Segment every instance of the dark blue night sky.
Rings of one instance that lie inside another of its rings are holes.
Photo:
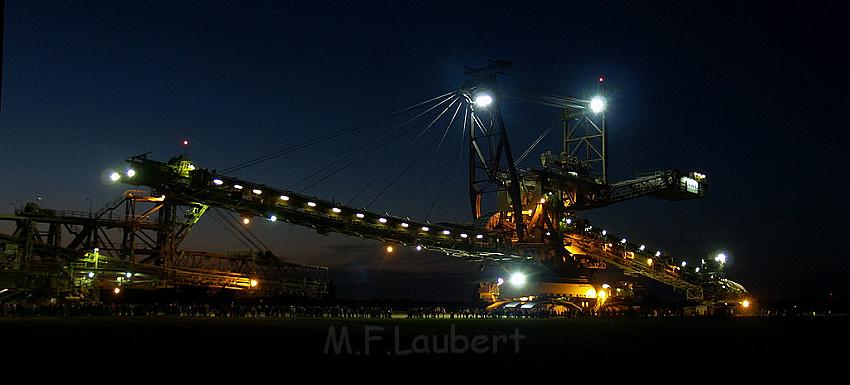
[[[611,3],[525,2],[69,2],[7,0],[2,110],[0,121],[0,212],[39,198],[45,207],[82,210],[113,200],[127,187],[103,184],[103,173],[132,155],[150,151],[162,161],[183,151],[178,142],[188,137],[192,158],[205,168],[222,168],[320,135],[360,124],[461,86],[463,66],[478,66],[490,59],[506,59],[515,63],[503,82],[504,88],[584,97],[593,90],[596,75],[605,73],[610,97],[610,172],[614,180],[631,177],[634,172],[677,167],[709,175],[709,199],[672,203],[645,198],[586,213],[592,223],[694,261],[719,249],[730,252],[729,274],[763,298],[848,296],[848,166],[850,83],[848,56],[850,30],[839,5],[742,5],[737,2],[651,2],[623,6]],[[253,229],[277,254],[294,261],[330,266],[340,286],[339,296],[468,299],[474,280],[481,277],[478,266],[440,255],[399,252],[386,259],[381,244],[336,236],[324,236],[285,224],[256,222]],[[413,186],[424,172],[424,185],[406,214],[418,219],[424,217],[447,170],[453,170],[429,219],[433,221],[469,221],[465,164],[452,164],[461,133],[450,133],[438,156],[426,158],[390,188],[371,209],[399,214],[407,205]],[[338,158],[341,153],[386,135],[393,127],[380,126],[237,172],[236,176],[284,188]],[[381,151],[307,192],[348,202],[377,174],[377,182],[354,201],[364,207],[416,151],[418,145],[404,142]],[[515,154],[523,151],[545,128],[558,126],[558,111],[506,100],[503,108]],[[241,248],[211,221],[202,221],[188,241],[187,247],[217,251]],[[554,130],[538,149],[559,152],[559,130]],[[529,156],[520,167],[535,166],[536,156]]]

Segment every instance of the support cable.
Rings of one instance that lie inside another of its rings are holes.
[[[515,164],[519,164],[545,137],[547,135],[551,132],[552,128],[550,127],[543,131],[543,132],[521,155],[516,159]]]
[[[340,172],[366,157],[370,155],[379,149],[397,140],[408,133],[404,131],[388,139],[366,153],[348,162],[344,165],[336,170],[328,174],[306,187],[301,190],[302,192],[311,188],[326,180],[332,176]],[[451,105],[446,108],[450,108]]]
[[[357,131],[392,118],[406,112],[443,98],[449,97],[457,92],[453,91],[416,104],[404,108],[379,118],[358,126],[333,132],[323,136],[297,144],[289,146],[277,151],[238,163],[230,167],[219,170],[223,173],[228,173],[258,164],[278,157],[305,148],[312,146],[343,135]]]
[[[259,248],[246,240],[244,237],[231,227],[231,226],[221,215],[215,208],[212,211],[213,215],[211,216],[215,222],[227,232],[244,246],[249,249],[254,249],[255,251],[259,251]]]
[[[439,188],[430,206],[428,211],[425,216],[425,220],[427,221],[442,191],[445,186],[447,180],[457,167],[452,167],[457,165],[463,152],[464,145],[464,141],[462,139],[459,147],[458,151],[453,161],[449,163],[446,171],[442,180]]]
[[[434,141],[424,148],[412,159],[408,163],[370,202],[366,207],[367,210],[370,207],[405,173],[436,141],[435,139]],[[442,136],[441,136],[436,148],[434,149],[434,153],[437,153],[441,147],[450,129],[454,123],[456,117],[462,104],[460,102],[446,127]]]
[[[426,164],[425,168],[421,174],[405,207],[402,216],[406,216],[406,215],[416,196],[419,192],[427,172],[430,168],[429,165],[433,164],[435,158],[438,153],[434,151]],[[463,138],[464,138],[470,112],[468,105],[466,105],[464,113],[464,119],[462,124],[461,137],[461,145],[463,145]]]
[[[356,154],[364,149],[374,145],[370,142],[367,142],[343,156],[324,166],[312,173],[304,177],[293,184],[288,188],[292,191],[295,187],[324,172],[332,166],[341,162]],[[452,96],[443,100],[439,103],[424,111],[400,125],[394,130],[391,132],[397,132],[406,126],[418,120],[424,115],[448,101],[452,99]],[[406,133],[419,126],[417,124],[402,132]],[[370,153],[378,149],[372,149]]]

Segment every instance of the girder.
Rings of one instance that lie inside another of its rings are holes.
[[[132,157],[127,161],[136,172],[135,178],[124,182],[151,187],[157,191],[169,191],[164,200],[180,204],[190,204],[224,208],[246,217],[261,217],[312,228],[321,233],[332,232],[390,243],[422,248],[474,261],[518,262],[540,262],[538,257],[554,247],[572,255],[585,255],[595,260],[619,267],[627,273],[645,276],[687,292],[690,298],[698,299],[710,295],[742,295],[734,290],[721,293],[720,287],[730,286],[718,280],[683,271],[674,266],[658,261],[647,261],[653,258],[635,245],[627,244],[614,246],[600,230],[574,222],[564,227],[560,218],[551,218],[544,207],[551,207],[552,201],[545,205],[541,202],[530,204],[533,208],[523,214],[523,223],[540,223],[541,228],[550,230],[547,238],[558,242],[522,243],[509,231],[495,231],[485,225],[473,226],[449,223],[433,224],[346,206],[336,202],[215,173],[209,170],[193,166],[190,172],[179,171],[175,165],[186,161],[180,160],[164,163],[141,157]],[[638,183],[647,183],[650,187],[640,190],[644,195],[671,188],[671,174],[640,179]],[[527,199],[538,199],[526,191]],[[544,189],[534,193],[546,194]],[[563,206],[557,206],[559,212],[564,210]]]

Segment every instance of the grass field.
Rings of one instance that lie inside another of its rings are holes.
[[[693,319],[385,319],[232,319],[157,317],[92,317],[67,319],[47,318],[0,318],[0,334],[3,368],[17,368],[38,373],[42,368],[50,372],[103,377],[128,375],[179,380],[210,378],[240,380],[273,373],[274,383],[291,382],[297,372],[321,378],[358,376],[449,380],[472,376],[476,378],[537,378],[566,379],[631,378],[645,381],[681,379],[744,378],[755,380],[781,379],[790,374],[822,375],[843,368],[850,331],[847,317]],[[343,347],[340,354],[324,354],[331,326],[339,337],[343,327],[348,328],[350,353]],[[463,336],[470,342],[479,334],[478,353],[437,353],[447,339],[461,349]],[[520,333],[518,353],[512,339],[497,340],[494,336],[505,336]],[[377,340],[366,342],[366,327]],[[427,346],[432,353],[413,352]],[[494,340],[498,351],[492,353]]]

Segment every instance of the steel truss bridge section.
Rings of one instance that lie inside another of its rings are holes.
[[[282,221],[312,228],[321,233],[337,233],[435,251],[474,261],[487,261],[538,262],[537,258],[550,244],[539,243],[537,248],[512,242],[512,233],[508,231],[499,232],[483,227],[446,223],[433,224],[350,207],[327,200],[219,174],[193,165],[187,173],[181,163],[188,162],[180,158],[165,163],[138,156],[127,160],[135,176],[123,182],[153,188],[156,194],[165,194],[165,200],[183,204],[197,204],[224,208],[238,213],[245,218],[262,217],[272,221]],[[648,261],[651,256],[632,244],[614,245],[607,241],[612,235],[605,236],[582,221],[563,228],[561,245],[569,253],[577,256],[586,255],[593,259],[619,267],[627,273],[645,276],[688,292],[689,298],[698,299],[711,295],[727,295],[720,288],[732,285],[711,277],[681,271],[661,261]],[[661,174],[639,181],[649,184],[646,194],[676,187],[668,183],[674,175]]]
[[[327,268],[288,263],[268,253],[256,252],[237,252],[226,254],[178,250],[180,244],[208,207],[201,205],[174,206],[160,195],[150,195],[138,190],[129,190],[119,198],[94,212],[61,211],[41,208],[31,202],[14,214],[0,216],[0,221],[14,229],[10,234],[0,234],[0,289],[39,290],[56,294],[96,288],[168,288],[181,285],[234,290],[246,290],[263,295],[286,295],[319,298],[327,294]]]
[[[279,189],[228,176],[218,175],[208,170],[194,167],[188,172],[180,172],[179,161],[175,163],[164,163],[141,157],[130,157],[128,161],[129,167],[135,171],[134,177],[124,182],[150,187],[174,204],[187,205],[197,204],[223,208],[237,213],[246,218],[258,216],[273,221],[283,221],[311,228],[323,234],[332,232],[441,252],[448,255],[476,260],[503,260],[532,258],[511,254],[510,243],[503,240],[502,234],[482,228],[448,223],[432,224],[346,206],[333,201],[329,201],[287,190]]]

